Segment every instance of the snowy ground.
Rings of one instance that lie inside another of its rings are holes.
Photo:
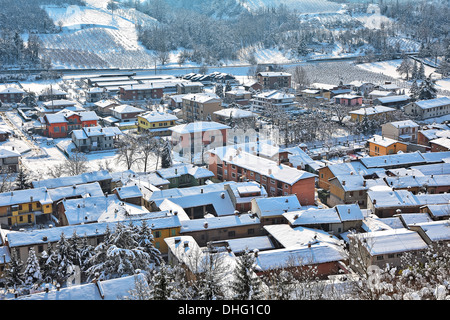
[[[355,65],[361,69],[379,74],[382,74],[394,78],[392,79],[403,80],[405,79],[396,70],[403,60],[398,59],[392,60],[378,62],[359,64]],[[424,65],[426,77],[432,73],[432,78],[436,80],[436,89],[450,92],[450,78],[441,79],[441,76],[435,73],[435,68]]]

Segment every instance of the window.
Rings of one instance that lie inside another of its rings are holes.
[[[393,254],[388,254],[388,258],[390,259],[394,258],[395,255]]]
[[[171,236],[176,236],[176,229],[171,229]]]
[[[235,231],[229,231],[228,233],[228,237],[234,237],[235,235]]]
[[[252,228],[250,229],[248,229],[247,234],[249,235],[253,235],[255,230]]]
[[[378,255],[376,259],[379,261],[384,259],[383,255]]]
[[[161,231],[154,231],[153,234],[155,238],[160,238],[161,236]]]

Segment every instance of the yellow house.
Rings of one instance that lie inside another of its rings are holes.
[[[158,249],[162,255],[166,255],[168,252],[168,247],[165,239],[176,236],[180,236],[181,224],[180,218],[177,213],[178,212],[172,213],[173,211],[169,213],[168,210],[164,210],[160,212],[154,212],[156,218],[147,219],[146,222],[152,231],[153,237],[153,243],[154,247]]]
[[[0,224],[8,226],[17,226],[29,224],[35,224],[42,216],[46,221],[52,212],[53,209],[52,204],[53,202],[47,190],[48,189],[44,187],[39,188],[22,190],[15,190],[10,192],[0,193]]]
[[[399,151],[406,152],[407,150],[407,146],[406,144],[393,139],[377,135],[374,135],[373,137],[367,140],[369,149],[369,156],[380,156],[394,154],[398,153]]]
[[[362,122],[364,118],[365,117],[366,117],[372,120],[373,119],[379,119],[383,120],[387,122],[391,121],[393,117],[393,113],[394,113],[396,109],[388,107],[382,106],[372,106],[374,107],[370,107],[360,108],[360,109],[349,112],[349,113],[351,117],[351,121],[356,122]]]
[[[151,112],[147,112],[143,114],[138,115],[137,117],[138,131],[141,132],[147,131],[154,135],[162,136],[166,136],[171,134],[171,130],[167,129],[175,125],[178,118],[174,115],[166,113],[153,111]]]

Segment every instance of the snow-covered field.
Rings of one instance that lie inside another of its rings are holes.
[[[396,70],[403,60],[397,59],[395,60],[391,60],[378,62],[359,64],[356,65],[358,68],[374,73],[387,76],[392,78],[396,80],[405,82],[400,74]],[[450,79],[448,78],[441,79],[441,76],[435,73],[433,75],[435,68],[425,65],[424,67],[426,76],[432,74],[432,78],[436,80],[436,88],[443,93],[447,94],[447,92],[450,92]]]
[[[56,34],[44,34],[40,35],[43,45],[42,55],[52,61],[54,67],[58,68],[147,68],[154,64],[150,52],[143,47],[138,41],[138,35],[135,27],[137,23],[145,25],[157,24],[156,20],[133,9],[123,9],[112,12],[105,9],[107,1],[88,1],[86,6],[59,6],[51,5],[43,7],[58,26],[62,27],[63,32]]]

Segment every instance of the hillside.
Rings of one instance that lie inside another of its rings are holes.
[[[256,11],[259,9],[278,7],[280,5],[285,5],[288,9],[297,10],[298,13],[318,13],[335,12],[341,9],[342,5],[337,3],[324,0],[238,0],[241,5],[250,11]]]

